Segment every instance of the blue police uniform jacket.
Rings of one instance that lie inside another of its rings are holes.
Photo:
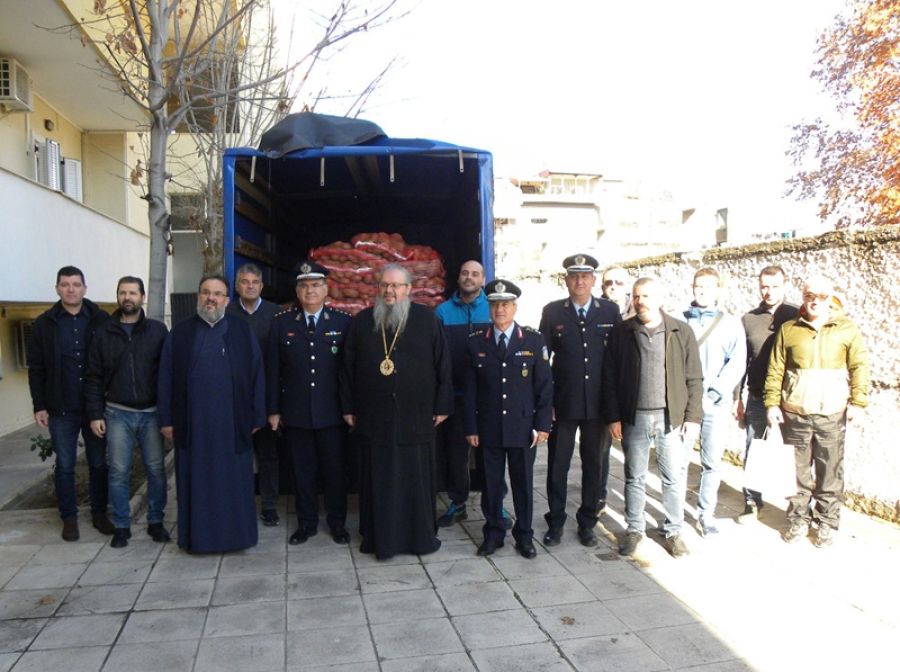
[[[616,304],[606,299],[591,297],[584,321],[577,315],[576,308],[569,298],[548,303],[543,309],[540,328],[550,354],[554,385],[554,406],[556,418],[562,420],[592,420],[601,418],[601,396],[602,368],[608,337],[614,326],[622,320]]]
[[[465,435],[478,435],[480,446],[511,447],[529,446],[532,441],[532,430],[550,432],[552,415],[552,376],[543,338],[538,331],[515,324],[505,358],[501,358],[495,339],[494,327],[477,331],[469,336],[467,344],[469,364],[466,374],[464,409]]]
[[[344,312],[325,305],[312,335],[308,333],[304,310],[297,305],[279,314],[273,320],[269,334],[267,360],[267,409],[269,415],[280,414],[282,425],[307,429],[319,429],[341,425],[342,421],[338,388],[338,377],[345,339],[352,317]]]
[[[450,298],[442,303],[435,309],[435,313],[443,325],[449,345],[452,364],[454,392],[457,399],[464,394],[465,374],[468,365],[467,346],[468,336],[474,331],[487,328],[491,323],[489,305],[483,289],[472,303],[466,303],[461,300],[457,291]]]

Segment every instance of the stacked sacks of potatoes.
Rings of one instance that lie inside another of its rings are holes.
[[[329,269],[328,284],[330,305],[355,315],[361,310],[374,304],[377,288],[377,274],[387,263],[396,263],[409,270],[413,278],[411,301],[433,308],[442,301],[445,288],[445,272],[441,258],[433,248],[422,245],[408,245],[399,233],[360,233],[353,237],[350,242],[338,241],[310,251],[309,257]]]

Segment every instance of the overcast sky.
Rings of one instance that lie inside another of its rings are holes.
[[[409,17],[352,45],[346,57],[333,60],[336,81],[347,68],[364,75],[397,52],[402,60],[364,115],[394,137],[428,137],[491,150],[497,176],[532,175],[542,169],[601,173],[609,177],[641,180],[671,190],[680,206],[708,208],[729,207],[732,220],[762,230],[793,228],[812,222],[813,206],[799,207],[781,196],[791,168],[785,156],[791,124],[828,112],[829,102],[808,75],[814,66],[816,38],[843,6],[843,0],[640,0],[423,0]]]

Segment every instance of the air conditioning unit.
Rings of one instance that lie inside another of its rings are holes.
[[[36,179],[41,183],[53,189],[59,190],[61,186],[60,172],[61,164],[61,160],[60,147],[59,143],[53,140],[35,141],[35,159]]]
[[[61,164],[62,190],[68,196],[79,202],[83,202],[82,167],[81,161],[67,157],[63,157]]]
[[[21,320],[17,322],[16,331],[16,342],[17,366],[19,370],[28,370],[27,352],[32,333],[33,320]]]
[[[16,60],[9,58],[0,58],[0,103],[8,112],[15,111],[33,111],[32,86],[31,79],[27,72]]]

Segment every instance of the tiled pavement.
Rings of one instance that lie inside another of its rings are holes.
[[[469,503],[470,521],[439,532],[444,546],[430,557],[402,556],[383,562],[359,553],[356,534],[349,548],[336,545],[323,532],[300,547],[286,544],[292,524],[260,529],[260,545],[243,553],[191,557],[172,544],[154,544],[139,525],[129,547],[116,550],[84,522],[80,543],[63,544],[54,512],[0,512],[0,671],[208,671],[345,670],[355,672],[482,670],[613,670],[618,672],[679,669],[712,671],[818,669],[897,669],[894,651],[900,620],[900,583],[897,579],[899,528],[847,512],[840,538],[832,548],[820,551],[807,542],[789,546],[778,539],[784,512],[768,506],[760,523],[741,528],[728,519],[737,514],[739,473],[729,466],[721,496],[722,533],[714,541],[686,531],[693,555],[677,561],[669,557],[652,534],[643,542],[635,560],[622,560],[614,551],[614,534],[621,532],[621,455],[615,454],[610,511],[601,519],[601,545],[593,550],[579,546],[571,520],[562,544],[529,561],[519,557],[509,543],[488,560],[474,555],[481,535],[475,498]],[[543,464],[536,469],[535,537],[543,535]],[[570,498],[578,500],[578,468],[572,467]],[[658,516],[658,501],[650,500],[648,513]]]

